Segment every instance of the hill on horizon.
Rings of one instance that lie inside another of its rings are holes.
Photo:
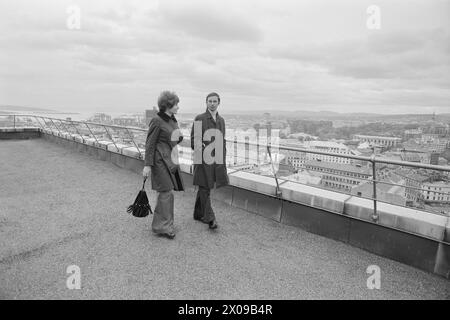
[[[56,111],[51,109],[47,109],[31,107],[24,106],[8,105],[0,105],[0,110],[3,111],[25,111],[44,112],[58,112]]]

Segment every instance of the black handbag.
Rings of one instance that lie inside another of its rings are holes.
[[[128,207],[127,212],[132,214],[133,216],[138,217],[144,217],[148,216],[148,213],[153,214],[145,189],[145,183],[147,178],[144,178],[142,188],[139,192],[133,204]]]

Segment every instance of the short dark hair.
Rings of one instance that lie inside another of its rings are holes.
[[[209,93],[206,97],[206,101],[207,101],[209,97],[216,96],[218,97],[219,104],[220,102],[220,98],[219,94],[218,94],[214,92],[211,93]]]
[[[165,112],[167,109],[171,109],[174,106],[180,101],[178,96],[177,96],[175,92],[167,91],[162,91],[158,99],[158,107],[161,112]]]

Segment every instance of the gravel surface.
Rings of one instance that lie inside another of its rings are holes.
[[[41,139],[0,141],[0,283],[0,299],[450,299],[450,282],[443,278],[367,252],[343,243],[312,234],[297,228],[279,224],[263,217],[232,207],[218,201],[212,202],[220,225],[216,231],[210,231],[207,225],[194,221],[192,217],[195,195],[193,187],[175,194],[175,221],[177,234],[174,240],[158,237],[151,233],[151,216],[141,219],[126,214],[126,207],[133,202],[141,185],[141,177],[135,173],[119,168],[112,164]],[[66,271],[69,265],[78,265],[81,271],[81,290],[69,290],[65,284],[69,275]],[[365,271],[370,264],[381,268],[381,289],[369,290],[366,285],[369,275]],[[153,208],[156,196],[147,183],[147,191]]]

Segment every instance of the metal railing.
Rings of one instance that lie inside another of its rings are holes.
[[[245,158],[243,162],[235,166],[242,166],[252,160],[255,168],[264,165],[268,165],[271,169],[271,173],[276,183],[276,196],[280,198],[281,194],[280,185],[288,181],[297,182],[294,180],[284,178],[278,175],[274,167],[273,154],[274,150],[279,150],[298,153],[306,155],[314,155],[332,157],[338,157],[371,164],[367,168],[366,175],[372,177],[366,180],[372,184],[372,196],[359,196],[373,201],[373,213],[372,217],[373,221],[377,221],[379,217],[377,211],[377,202],[388,202],[380,200],[377,196],[377,185],[382,184],[397,186],[405,189],[405,197],[406,191],[417,190],[417,199],[421,201],[425,193],[441,194],[449,196],[450,192],[444,192],[436,190],[431,190],[407,184],[398,184],[377,179],[377,168],[381,164],[418,169],[431,170],[446,173],[450,182],[450,167],[388,159],[378,156],[373,155],[369,157],[354,155],[328,152],[297,147],[292,147],[280,145],[272,145],[270,142],[266,143],[239,140],[235,138],[234,140],[226,139],[226,142],[234,145],[243,145],[248,149],[250,145],[256,147],[258,158],[260,150],[266,150],[269,159],[269,163],[259,163],[259,159],[253,159]],[[88,138],[94,138],[98,146],[99,142],[98,136],[102,135],[102,139],[110,140],[118,152],[120,149],[118,145],[120,139],[125,146],[121,149],[131,148],[135,147],[139,155],[139,159],[144,158],[140,146],[145,150],[145,141],[147,129],[135,127],[130,127],[84,121],[66,120],[55,118],[35,115],[23,114],[0,114],[0,118],[7,116],[14,128],[30,124],[30,118],[34,119],[42,130],[47,129],[58,132],[61,136],[64,132],[78,135],[84,144]],[[122,131],[126,132],[127,137],[125,143],[124,136],[120,137],[115,135],[116,133]],[[135,131],[139,132],[141,136],[140,141],[136,141]],[[332,191],[343,193],[342,190],[338,190],[331,188]],[[329,174],[339,175],[330,171]],[[190,135],[184,137],[190,139]],[[285,161],[287,165],[290,165],[288,161]],[[369,170],[371,171],[371,175],[368,174]],[[99,132],[98,128],[102,128]],[[323,185],[322,188],[327,189]]]

